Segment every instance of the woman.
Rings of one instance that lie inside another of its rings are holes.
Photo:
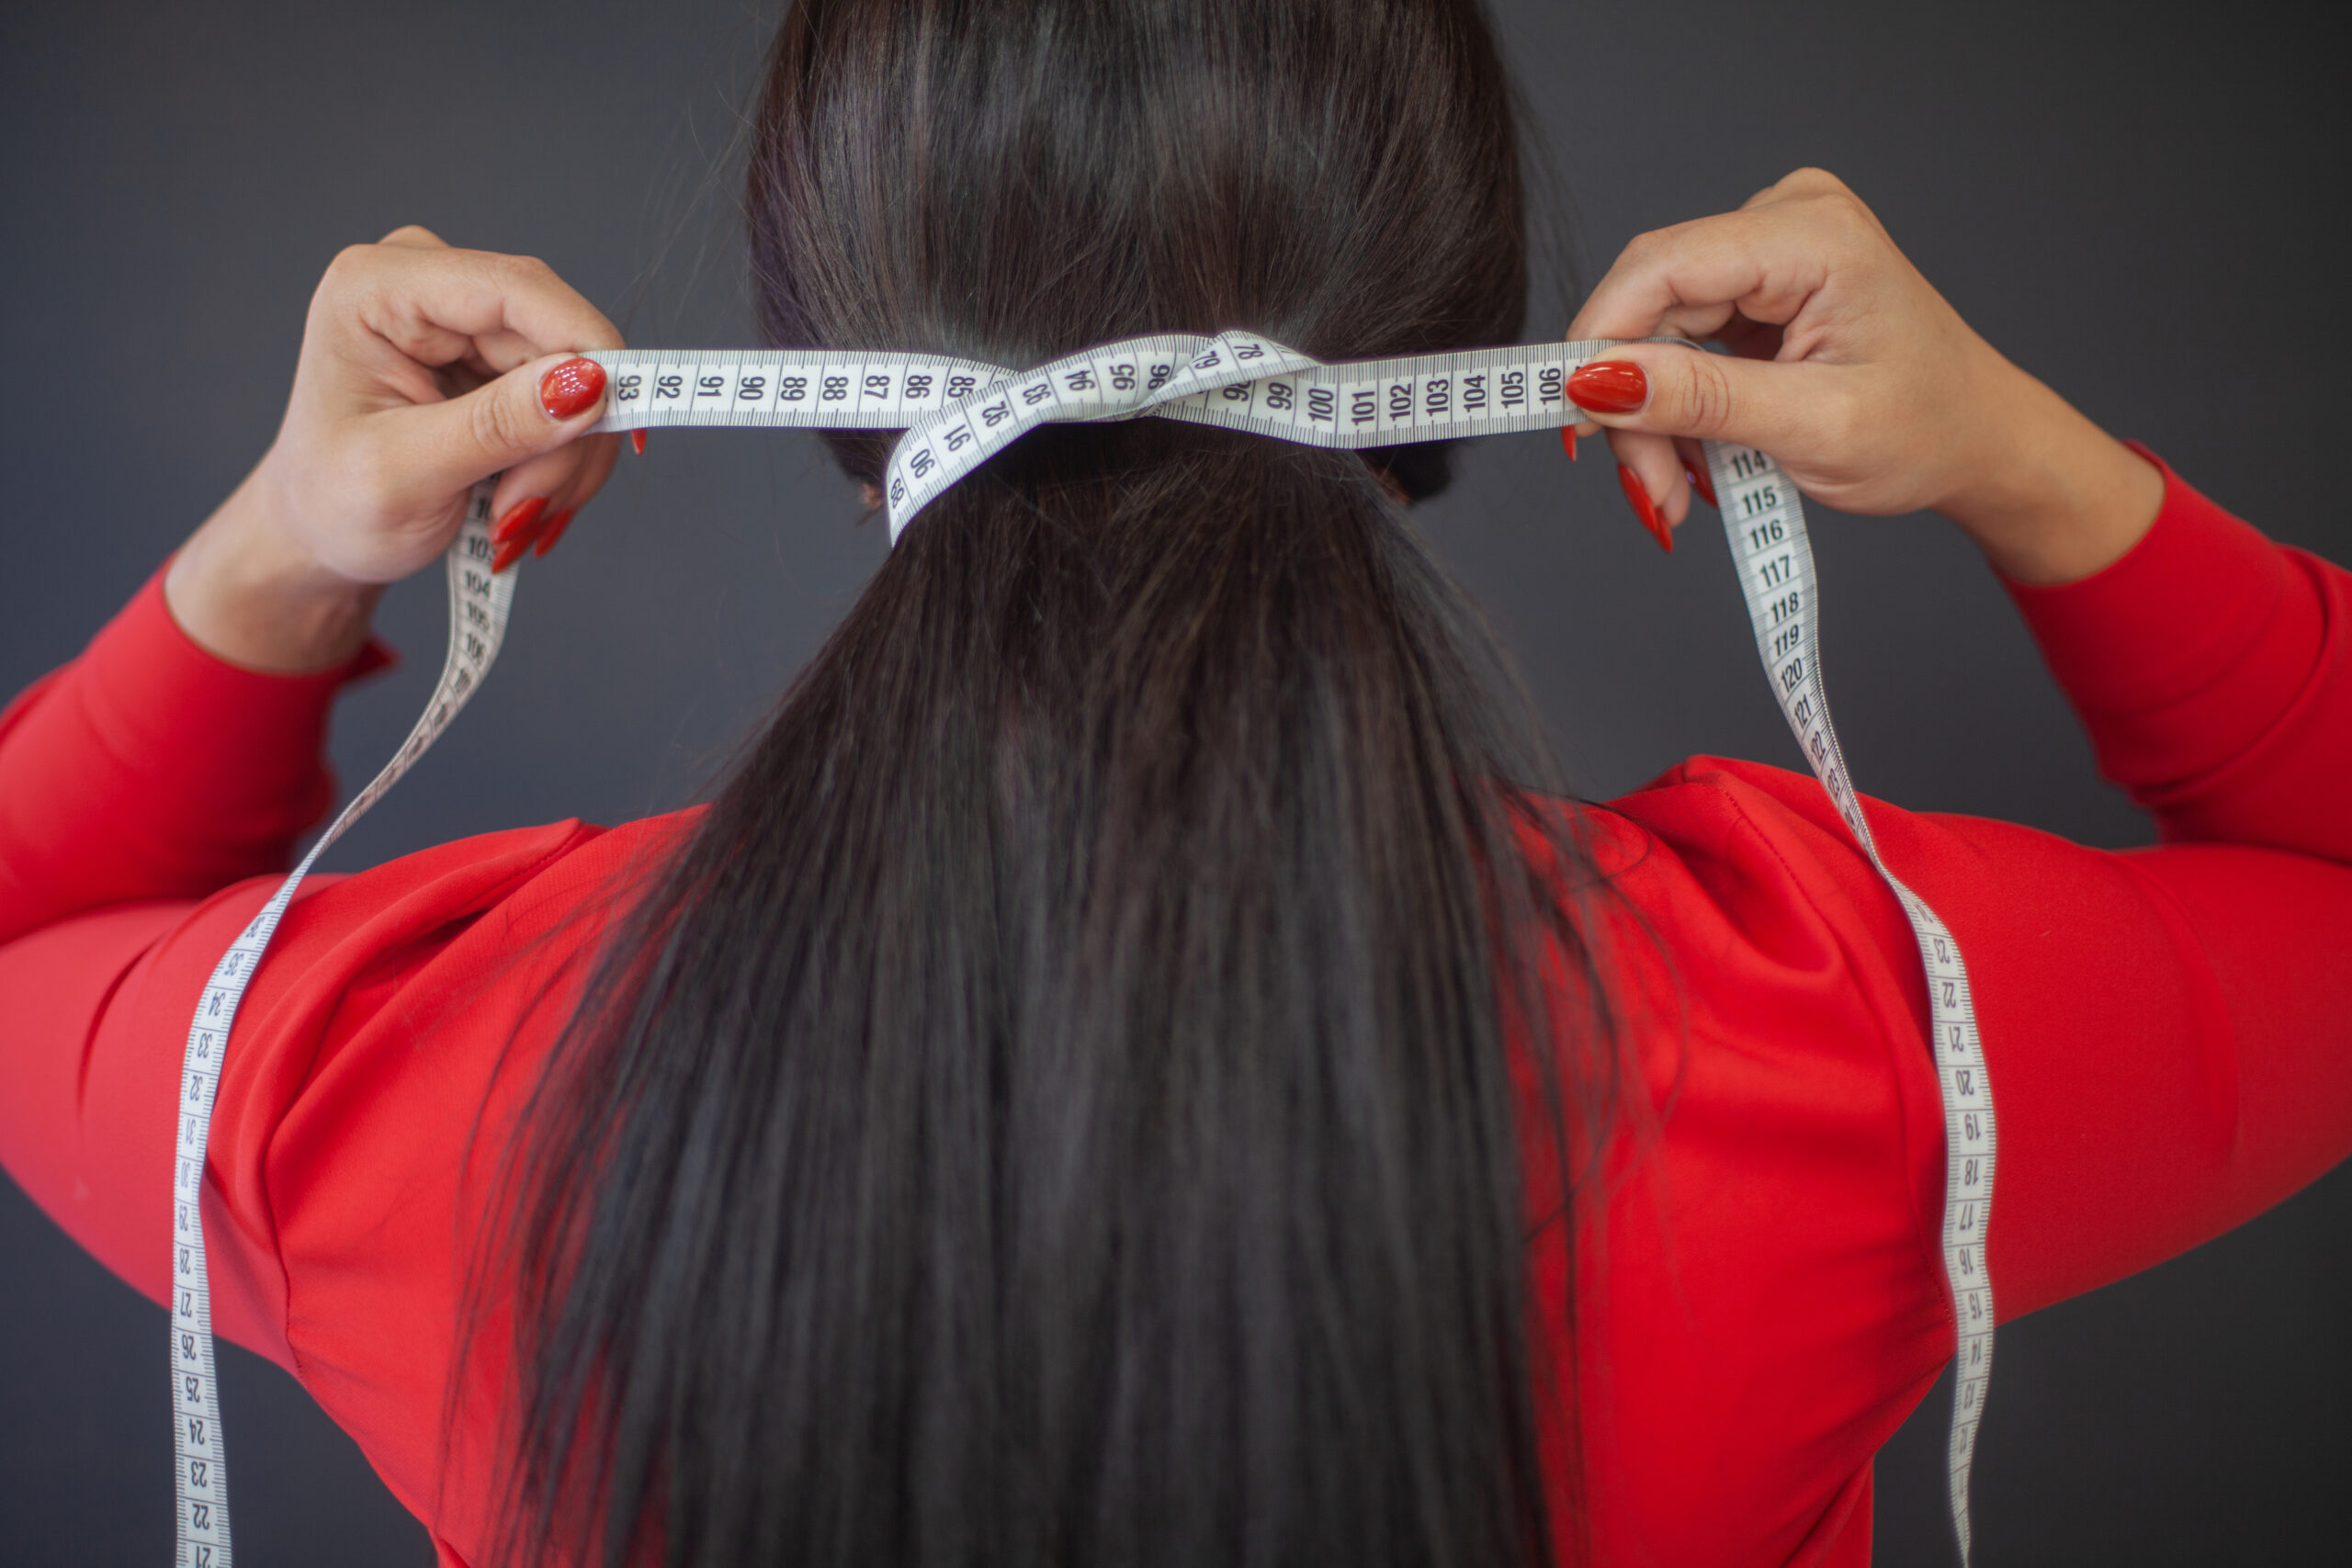
[[[458,1563],[556,1560],[1866,1562],[1871,1453],[1928,1390],[1953,1342],[1936,1249],[1943,1151],[1917,958],[1899,911],[1809,778],[1702,759],[1606,807],[1566,803],[1498,656],[1398,510],[1444,483],[1442,448],[1340,456],[1146,421],[1038,432],[927,509],[708,807],[606,831],[568,822],[447,845],[305,891],[244,1004],[213,1124],[207,1214],[217,1322],[300,1376]],[[2107,855],[2003,824],[1871,808],[1885,853],[1966,946],[2003,1120],[1992,1268],[2010,1315],[2147,1266],[2274,1202],[2352,1149],[2352,1066],[2327,1018],[2352,906],[2352,833],[2331,809],[2352,756],[2352,581],[2264,540],[2006,363],[1958,320],[1837,181],[1802,172],[1733,213],[1637,241],[1587,304],[1571,336],[1718,335],[1754,359],[1630,346],[1571,387],[1625,462],[1635,512],[1679,523],[1690,503],[1676,439],[1719,434],[1771,450],[1809,493],[1857,513],[1941,509],[2007,577],[2114,776],[2159,815],[2171,848]],[[748,206],[763,324],[773,342],[947,352],[1015,366],[1134,333],[1250,327],[1329,359],[1510,340],[1526,274],[1508,86],[1471,0],[1005,0],[960,9],[811,0],[785,21],[756,121]],[[318,747],[334,690],[368,666],[374,595],[446,547],[469,485],[495,471],[506,557],[551,545],[610,468],[599,379],[573,353],[618,344],[610,324],[543,267],[402,231],[340,257],[316,296],[285,426],[254,474],[92,645],[0,719],[0,988],[9,1017],[0,1156],[48,1211],[128,1280],[160,1293],[177,1051],[201,981],[332,795]],[[875,482],[888,442],[838,437],[846,470]]]

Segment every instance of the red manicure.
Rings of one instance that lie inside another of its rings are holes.
[[[634,454],[641,456],[646,451],[647,431],[641,427],[630,432],[630,442]]]
[[[576,356],[554,366],[543,376],[539,384],[539,398],[549,417],[558,421],[567,421],[595,406],[602,399],[606,382],[605,372],[594,361]]]
[[[1684,467],[1686,476],[1696,493],[1712,507],[1720,510],[1720,505],[1705,470],[1700,468],[1695,468],[1686,463]]]
[[[501,517],[492,531],[491,537],[492,544],[503,547],[511,543],[527,543],[528,537],[548,504],[547,497],[531,497],[518,502]]]
[[[1577,438],[1575,427],[1570,425],[1561,427],[1562,441],[1566,456],[1571,462],[1576,461],[1577,450]]]
[[[492,564],[492,575],[503,573],[524,556],[529,547],[527,539],[517,539],[498,547]]]
[[[1587,365],[1572,374],[1566,382],[1566,396],[1579,407],[1595,412],[1625,413],[1641,409],[1648,400],[1649,392],[1645,373],[1637,364],[1602,361]]]
[[[578,509],[574,507],[566,509],[551,516],[538,532],[532,546],[532,553],[535,558],[543,557],[551,549],[562,535]]]
[[[1674,547],[1671,531],[1648,495],[1638,476],[1627,466],[1622,463],[1618,467],[1618,474],[1622,487],[1638,519],[1657,541],[1663,549],[1670,553]]]

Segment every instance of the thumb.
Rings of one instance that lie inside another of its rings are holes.
[[[548,355],[525,364],[459,397],[388,412],[384,419],[393,426],[390,441],[412,483],[437,491],[464,489],[491,475],[560,447],[587,432],[605,410],[607,377],[603,367],[592,359],[567,354]]]
[[[1566,384],[1566,396],[1605,428],[1730,442],[1792,457],[1817,445],[1838,367],[1807,363],[1783,363],[1728,356],[1663,343],[1628,343],[1571,374]]]

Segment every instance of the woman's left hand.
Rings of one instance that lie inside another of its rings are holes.
[[[613,323],[539,260],[451,248],[425,229],[411,227],[338,254],[314,294],[286,414],[273,445],[246,479],[184,547],[165,577],[166,600],[176,621],[199,646],[230,661],[273,672],[332,668],[357,652],[382,586],[432,564],[454,539],[474,484],[503,470],[494,502],[500,570],[534,544],[543,550],[609,475],[618,438],[584,435],[605,406],[605,372],[579,352],[622,346]]]

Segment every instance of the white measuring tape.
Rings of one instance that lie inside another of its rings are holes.
[[[1963,1568],[1971,1555],[1970,1472],[1992,1364],[1995,1311],[1985,1250],[1996,1145],[1993,1101],[1974,1013],[1970,978],[1957,942],[1928,904],[1895,877],[1882,859],[1849,776],[1831,718],[1820,669],[1817,585],[1809,539],[1797,491],[1770,458],[1752,449],[1713,441],[1705,444],[1707,461],[1762,661],[1792,730],[1839,814],[1904,909],[1919,949],[1928,987],[1930,1036],[1947,1134],[1947,1179],[1940,1243],[1957,1328],[1954,1400],[1948,1442],[1949,1505]]]
[[[233,1021],[247,986],[300,885],[322,852],[403,776],[478,688],[502,644],[515,577],[491,571],[490,511],[494,480],[474,489],[459,532],[447,555],[450,632],[444,668],[432,698],[398,752],[338,816],[219,962],[199,1000],[186,1048],[173,1179],[174,1224],[172,1366],[177,1504],[177,1562],[184,1568],[229,1568],[232,1559],[224,1443],[218,1390],[201,1205],[209,1123]]]
[[[1349,449],[1564,426],[1585,417],[1564,395],[1567,376],[1618,345],[1606,342],[1519,345],[1381,361],[1324,364],[1251,333],[1230,332],[1213,337],[1170,334],[1109,344],[1023,372],[944,356],[853,351],[605,351],[587,354],[608,372],[610,404],[595,431],[717,425],[902,429],[885,483],[893,541],[924,505],[1025,432],[1044,423],[1159,417],[1240,429],[1301,444]],[[1928,976],[1934,1057],[1946,1123],[1947,1179],[1941,1248],[1959,1335],[1948,1473],[1952,1520],[1963,1565],[1970,1557],[1969,1477],[1992,1361],[1994,1307],[1984,1248],[1996,1147],[1993,1103],[1959,944],[1930,908],[1883,865],[1847,771],[1821,680],[1816,579],[1800,497],[1770,457],[1748,448],[1709,441],[1705,454],[1763,664],[1792,730],[1838,812],[1905,910]],[[477,488],[449,556],[450,640],[439,683],[401,750],[338,817],[224,956],[202,996],[187,1043],[174,1178],[173,1366],[179,1568],[231,1568],[232,1553],[200,1200],[211,1110],[237,1006],[294,893],[321,853],[404,774],[480,685],[503,641],[515,573],[492,574],[489,481]]]

